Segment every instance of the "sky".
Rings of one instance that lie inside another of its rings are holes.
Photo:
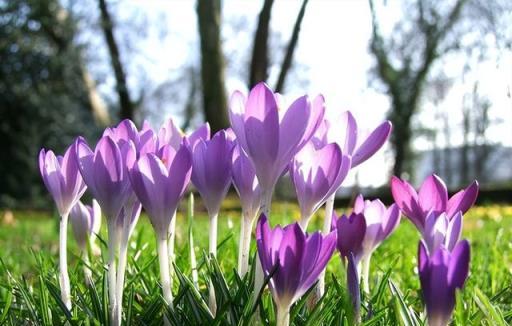
[[[351,110],[363,130],[370,130],[384,120],[390,104],[387,96],[371,85],[369,70],[373,65],[373,59],[368,51],[368,44],[371,34],[371,18],[367,0],[317,0],[309,2],[302,26],[298,45],[294,58],[300,67],[290,78],[289,87],[284,95],[291,98],[305,94],[313,96],[321,92],[325,97],[328,110]],[[134,45],[142,56],[135,57],[133,66],[143,70],[154,82],[159,83],[179,74],[183,66],[198,61],[199,45],[195,7],[195,1],[178,0],[170,1],[155,1],[127,0],[118,3],[116,9],[120,20],[136,19],[138,15],[144,15],[149,22],[158,22],[159,28],[148,28],[145,36]],[[439,105],[439,109],[446,111],[454,130],[449,145],[459,145],[462,141],[461,123],[462,119],[461,107],[464,95],[471,92],[475,81],[479,82],[479,91],[492,101],[491,116],[503,121],[489,129],[488,136],[492,141],[512,146],[512,102],[509,94],[512,87],[512,56],[511,52],[491,51],[489,60],[475,65],[470,73],[463,74],[463,61],[460,56],[450,56],[444,59],[442,66],[444,74],[454,79],[454,84],[445,99]],[[229,95],[236,90],[247,92],[246,81],[240,79],[238,71],[245,69],[252,45],[252,38],[262,1],[234,0],[223,2],[223,51],[228,58],[227,71],[227,90]],[[388,145],[349,176],[346,185],[353,184],[356,172],[360,186],[376,186],[386,183],[393,158]],[[271,32],[278,35],[283,47],[289,39],[301,1],[293,0],[281,0],[274,3],[271,21]],[[384,32],[389,31],[402,13],[396,1],[388,1],[386,6],[378,8],[380,22]],[[440,123],[434,119],[432,104],[425,102],[421,112],[415,116],[415,124],[431,128]],[[414,148],[424,150],[432,148],[431,141],[419,137],[414,143]],[[270,74],[269,81],[271,85],[275,83],[277,72],[274,68]],[[172,106],[161,119],[173,116]],[[270,50],[280,54],[282,49],[274,46]],[[129,81],[133,86],[140,82],[132,77]],[[111,87],[115,82],[111,79],[103,87]],[[271,40],[271,45],[278,43]],[[445,144],[441,138],[441,146]]]

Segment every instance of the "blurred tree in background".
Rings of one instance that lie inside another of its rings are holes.
[[[391,106],[388,116],[394,126],[391,141],[394,152],[394,165],[392,173],[399,176],[404,172],[411,176],[414,162],[412,158],[411,143],[413,136],[412,119],[419,109],[422,94],[430,78],[434,65],[442,57],[454,52],[466,52],[469,58],[474,51],[484,58],[486,49],[490,46],[510,47],[511,38],[508,18],[512,9],[512,3],[508,0],[492,0],[488,1],[472,0],[440,1],[412,0],[403,1],[403,18],[396,23],[391,33],[386,35],[381,29],[376,1],[368,0],[372,15],[373,31],[370,43],[370,50],[376,61],[373,75],[383,86],[391,101]],[[490,45],[488,35],[492,35],[495,39]]]
[[[79,133],[86,136],[96,132],[96,121],[103,123],[109,121],[103,107],[96,108],[93,85],[81,57],[81,46],[75,42],[76,22],[71,14],[62,8],[57,0],[14,0],[0,3],[0,146],[3,155],[0,171],[2,178],[0,189],[0,205],[9,207],[25,203],[37,203],[42,193],[42,183],[38,172],[37,156],[41,147],[51,148],[60,154]]]

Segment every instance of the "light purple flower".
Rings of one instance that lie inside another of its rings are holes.
[[[301,212],[301,226],[305,229],[310,218],[341,185],[347,174],[350,168],[351,162],[350,157],[343,155],[339,146],[335,143],[329,144],[317,149],[310,141],[294,158],[289,169],[291,179],[296,191],[297,196]]]
[[[79,164],[81,174],[93,196],[99,203],[108,218],[115,220],[132,192],[131,186],[127,174],[128,166],[129,152],[135,152],[134,146],[132,142],[123,142],[118,145],[110,136],[103,136],[96,145],[94,153],[89,147],[84,139],[79,137],[75,143],[75,149]]]
[[[415,225],[422,234],[424,230],[426,217],[431,212],[439,215],[444,212],[450,221],[456,214],[459,210],[463,214],[474,204],[478,195],[478,185],[477,181],[473,181],[467,188],[460,191],[448,199],[448,193],[447,188],[443,181],[434,174],[426,178],[417,193],[409,183],[394,176],[391,181],[391,189],[394,200],[401,210]]]
[[[232,174],[233,184],[239,196],[244,215],[253,217],[255,218],[259,210],[261,199],[261,192],[253,165],[245,153],[240,147],[239,145],[236,145],[233,151],[232,160]]]
[[[266,218],[262,213],[257,225],[256,234],[258,253],[265,276],[272,274],[269,284],[277,308],[288,308],[314,284],[332,256],[336,243],[336,235],[334,231],[323,237],[319,231],[309,235],[305,233],[297,223],[291,224],[283,228],[279,225],[271,229]]]
[[[459,240],[462,232],[463,217],[461,212],[459,210],[452,219],[448,219],[447,214],[443,212],[439,215],[434,212],[430,212],[425,219],[425,226],[423,234],[423,238],[429,252],[432,253],[442,246],[451,251],[455,246]]]
[[[159,238],[166,239],[169,225],[188,184],[190,180],[192,167],[192,157],[189,148],[183,143],[176,152],[169,144],[160,149],[162,160],[157,155],[150,153],[144,155],[140,157],[129,172],[130,180],[134,191],[149,216],[151,223]]]
[[[178,150],[182,143],[183,139],[187,139],[189,145],[192,150],[199,140],[202,139],[206,141],[210,139],[210,127],[208,123],[203,124],[187,136],[179,127],[178,128],[171,117],[162,125],[158,132],[157,141],[157,148],[161,148],[165,145],[169,145],[176,150]]]
[[[362,130],[358,129],[357,123],[350,111],[346,111],[339,116],[332,118],[325,118],[320,125],[317,131],[313,137],[313,142],[325,144],[335,142],[341,147],[343,153],[352,157],[352,168],[358,166],[376,153],[384,144],[389,137],[392,127],[391,122],[386,121],[381,124],[365,137],[362,137]],[[323,98],[316,100],[319,101],[323,100]]]
[[[206,141],[202,139],[199,140],[193,150],[193,158],[192,181],[194,185],[198,190],[208,211],[210,216],[218,214],[221,204],[229,189],[231,183],[232,173],[232,153],[235,143],[228,138],[225,131],[221,130],[214,135],[211,139]]]
[[[263,83],[259,83],[251,90],[247,99],[241,92],[235,92],[230,99],[230,118],[232,128],[240,145],[248,155],[254,166],[259,183],[263,191],[270,192],[293,158],[312,136],[321,120],[324,112],[323,108],[314,111],[306,95],[294,101],[288,108],[280,107],[276,101],[276,95]]]
[[[41,149],[39,156],[39,169],[45,185],[47,189],[50,193],[58,209],[60,216],[68,215],[73,206],[77,203],[87,188],[79,171],[77,159],[74,153],[74,146],[68,147],[63,156],[57,156],[50,150]]]
[[[351,213],[349,216],[343,215],[338,218],[335,212],[333,212],[333,230],[335,229],[337,233],[337,248],[343,258],[347,258],[351,252],[354,256],[356,266],[360,261],[363,254],[363,241],[365,236],[367,225],[363,214]]]
[[[156,151],[157,140],[156,136],[151,128],[146,124],[144,125],[143,129],[139,132],[136,127],[134,123],[129,119],[125,119],[119,123],[116,127],[108,128],[104,131],[103,135],[112,138],[120,147],[125,142],[133,142],[137,155],[141,155],[147,153]]]
[[[356,199],[353,210],[355,214],[362,214],[364,217],[366,226],[366,230],[362,245],[363,252],[363,256],[369,256],[398,226],[400,222],[400,211],[397,205],[393,204],[388,208],[378,199],[372,201],[368,200],[364,200],[363,196],[359,195]]]
[[[93,206],[85,205],[80,201],[70,210],[70,220],[73,232],[78,245],[82,250],[86,250],[88,240],[93,245],[93,240],[96,236],[95,235],[99,233],[101,225],[101,209],[96,200],[91,201]]]
[[[442,246],[437,249],[429,256],[426,248],[424,244],[420,241],[418,256],[418,267],[423,297],[426,307],[428,320],[430,326],[443,326],[448,325],[456,302],[456,289],[462,289],[469,272],[470,252],[470,246],[467,240],[461,240],[454,248],[452,252],[446,249]]]

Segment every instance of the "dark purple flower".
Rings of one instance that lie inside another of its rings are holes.
[[[162,159],[156,155],[151,153],[144,155],[137,161],[129,172],[130,180],[134,191],[149,216],[151,222],[159,238],[167,239],[167,231],[172,218],[190,180],[192,167],[192,156],[188,147],[183,143],[176,152],[170,145],[166,145],[162,150]]]
[[[358,272],[357,263],[355,260],[354,256],[351,252],[346,259],[348,259],[347,270],[347,288],[350,296],[353,309],[354,319],[354,323],[358,323],[360,319],[360,307],[361,303],[360,294],[360,288],[359,281],[360,277]]]
[[[298,223],[291,224],[283,228],[279,225],[271,229],[266,218],[262,213],[257,225],[256,234],[258,253],[264,274],[268,276],[272,273],[269,284],[276,306],[280,309],[287,309],[311,287],[325,268],[332,255],[336,245],[336,233],[332,232],[326,236],[322,236],[319,231],[309,235],[304,232]]]
[[[251,90],[247,99],[241,92],[235,92],[232,96],[230,102],[230,117],[232,128],[240,145],[248,155],[254,166],[259,183],[264,192],[272,191],[278,179],[296,154],[312,136],[323,116],[324,109],[313,110],[307,96],[300,97],[287,108],[279,107],[275,94],[263,83],[259,83]]]
[[[291,179],[296,191],[297,196],[301,212],[301,226],[306,229],[310,218],[341,185],[347,174],[350,168],[350,157],[343,155],[339,146],[334,143],[326,145],[318,149],[310,142],[296,155],[291,164],[289,170]]]
[[[425,219],[430,212],[439,215],[444,212],[450,221],[456,214],[459,210],[463,214],[474,204],[478,195],[478,185],[477,181],[473,181],[467,188],[460,191],[448,199],[448,192],[445,184],[439,177],[434,174],[426,179],[421,186],[417,193],[409,183],[393,176],[391,183],[391,188],[394,200],[401,210],[415,225],[422,234],[425,226]]]
[[[192,181],[194,185],[198,190],[211,217],[212,216],[218,214],[221,204],[229,189],[231,183],[232,173],[232,153],[234,146],[234,142],[228,138],[225,131],[221,130],[214,135],[210,140],[206,140],[200,139],[195,146],[192,154],[193,158]]]
[[[81,174],[83,178],[94,198],[98,201],[104,212],[109,219],[115,220],[132,192],[130,182],[127,175],[128,167],[129,152],[135,152],[134,146],[132,142],[122,142],[118,144],[109,136],[103,136],[96,145],[94,153],[89,147],[84,139],[79,137],[75,144],[75,149],[79,164]]]
[[[73,206],[77,203],[85,191],[86,186],[79,171],[78,164],[74,151],[73,146],[69,146],[63,156],[57,156],[50,150],[41,149],[39,156],[39,169],[45,185],[47,189],[50,193],[54,201],[61,216],[68,215]]]
[[[456,289],[462,289],[469,272],[470,252],[470,246],[467,240],[461,240],[454,248],[452,252],[446,249],[442,246],[437,249],[429,256],[427,249],[424,244],[420,241],[418,256],[418,267],[423,297],[426,307],[429,324],[431,326],[444,326],[449,323],[456,301]]]
[[[366,229],[367,228],[365,219],[363,214],[351,213],[348,218],[345,214],[338,218],[335,212],[333,212],[333,229],[335,229],[337,233],[337,248],[341,255],[346,258],[351,252],[353,255],[357,266],[363,254],[363,241],[365,237]]]

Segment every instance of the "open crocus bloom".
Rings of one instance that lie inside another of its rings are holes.
[[[423,234],[423,238],[429,253],[435,252],[438,248],[442,246],[451,252],[459,240],[462,232],[463,217],[461,212],[459,210],[452,219],[448,219],[447,214],[443,213],[439,215],[433,212],[430,212],[425,219],[425,228]]]
[[[335,142],[340,146],[344,154],[352,157],[351,167],[356,167],[374,155],[384,144],[389,137],[392,127],[391,122],[385,121],[377,127],[366,137],[362,137],[362,131],[358,129],[357,123],[350,111],[346,111],[339,115],[325,118],[319,126],[313,138],[314,142],[325,144]],[[323,102],[323,98],[316,98],[314,102]],[[318,103],[315,105],[321,105]]]
[[[241,92],[235,92],[230,99],[230,117],[232,129],[236,136],[238,142],[252,162],[260,185],[265,192],[271,192],[279,178],[283,173],[292,159],[313,135],[323,116],[324,109],[313,110],[307,96],[299,97],[287,108],[279,107],[274,93],[263,83],[258,83],[250,92],[247,99]]]
[[[418,256],[418,267],[423,297],[426,306],[428,321],[430,326],[444,326],[449,324],[456,300],[456,289],[462,288],[468,275],[470,258],[470,248],[469,243],[465,240],[461,240],[454,248],[452,252],[441,246],[429,255],[423,243],[420,241]]]
[[[364,200],[363,196],[359,195],[356,199],[354,207],[354,213],[363,215],[366,223],[366,230],[362,246],[363,246],[363,256],[368,256],[398,227],[400,220],[400,212],[396,204],[393,204],[388,208],[378,199],[370,201],[371,200]]]
[[[50,150],[46,151],[42,148],[39,154],[39,164],[40,172],[47,190],[49,191],[58,209],[60,216],[68,215],[73,206],[75,206],[85,191],[86,187],[79,170],[77,158],[74,154],[74,147],[73,145],[68,148],[63,156],[57,156]]]
[[[311,141],[294,157],[289,170],[291,179],[296,191],[297,196],[301,212],[301,227],[306,229],[310,218],[341,185],[347,174],[350,168],[351,162],[350,157],[343,155],[339,146],[335,143],[329,144],[317,149]]]
[[[264,273],[271,276],[269,284],[278,312],[282,310],[286,310],[312,286],[331,258],[336,245],[336,233],[332,232],[326,236],[322,236],[320,232],[307,235],[297,223],[291,224],[283,228],[279,225],[271,229],[266,218],[262,213],[257,224],[256,234],[258,253]]]
[[[438,215],[444,212],[450,221],[459,211],[463,214],[475,203],[478,193],[478,185],[477,181],[473,181],[468,187],[458,192],[448,199],[448,193],[447,188],[443,181],[434,174],[426,178],[417,193],[409,183],[393,176],[391,183],[391,189],[394,200],[401,210],[415,225],[422,234],[425,227],[425,220],[428,214],[432,212]]]

